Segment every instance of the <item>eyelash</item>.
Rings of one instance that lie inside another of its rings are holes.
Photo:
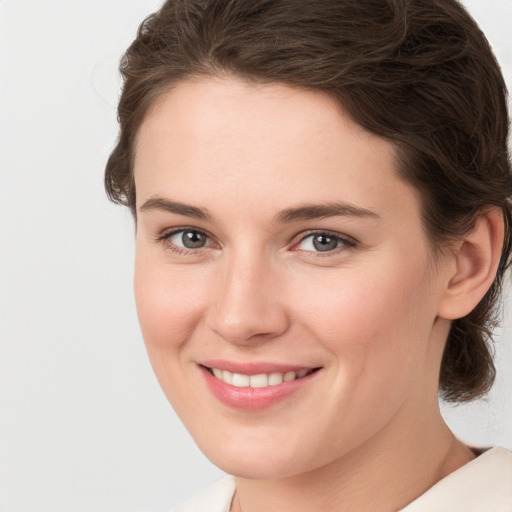
[[[323,236],[337,240],[338,245],[334,249],[326,251],[316,251],[302,250],[303,252],[308,254],[308,257],[328,257],[337,254],[341,251],[352,249],[356,247],[358,243],[354,238],[331,231],[327,230],[314,230],[299,234],[292,243],[291,251],[302,251],[297,247],[310,237],[319,236]],[[188,232],[198,234],[205,237],[211,242],[214,238],[201,229],[189,227],[180,227],[163,233],[157,236],[156,240],[161,243],[167,248],[179,255],[188,255],[193,254],[198,255],[211,246],[207,245],[194,249],[177,246],[169,240],[176,234]]]
[[[195,233],[201,235],[205,237],[210,241],[213,239],[208,233],[202,230],[197,228],[187,227],[181,227],[169,231],[165,231],[157,237],[157,241],[163,244],[167,248],[179,255],[200,254],[203,250],[208,248],[208,245],[198,248],[194,249],[182,247],[177,246],[170,241],[171,237],[177,234],[186,232]]]
[[[301,233],[298,241],[293,243],[291,251],[300,251],[301,249],[297,247],[299,245],[309,238],[317,236],[324,236],[328,238],[335,239],[337,242],[337,247],[331,250],[325,251],[313,251],[303,250],[310,257],[327,257],[336,255],[341,252],[355,248],[359,243],[353,238],[347,235],[343,235],[339,233],[327,230],[313,230],[305,233]]]

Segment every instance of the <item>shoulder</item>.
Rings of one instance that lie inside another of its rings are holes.
[[[463,510],[467,512],[512,512],[512,452],[500,447],[496,447],[483,452],[480,456],[443,479],[412,503],[402,510],[402,512],[448,512],[455,510]]]
[[[235,489],[235,481],[233,477],[227,476],[204,490],[194,497],[182,505],[171,512],[229,512]]]

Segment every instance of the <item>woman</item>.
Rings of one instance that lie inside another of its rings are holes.
[[[124,89],[119,105],[120,137],[106,168],[106,186],[111,199],[130,207],[136,220],[135,292],[140,323],[152,365],[166,395],[204,453],[231,476],[185,505],[182,511],[221,512],[330,510],[419,512],[428,510],[509,511],[512,506],[512,455],[503,449],[477,450],[455,439],[439,414],[438,393],[456,403],[483,396],[493,384],[494,370],[488,339],[495,318],[503,277],[511,259],[512,179],[506,145],[508,122],[503,79],[489,46],[473,20],[455,0],[324,0],[316,3],[299,0],[173,0],[144,22],[123,61]]]

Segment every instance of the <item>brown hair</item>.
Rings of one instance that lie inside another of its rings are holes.
[[[141,24],[136,38],[122,59],[121,68],[124,86],[118,109],[120,136],[106,166],[105,183],[110,200],[129,206],[134,214],[136,193],[132,166],[137,132],[149,108],[161,94],[180,81],[198,75],[214,76],[229,73],[251,82],[282,83],[322,91],[334,98],[353,119],[366,129],[393,142],[399,155],[399,173],[421,192],[424,224],[433,245],[438,248],[468,232],[480,212],[493,205],[502,209],[505,222],[505,242],[496,279],[487,294],[470,314],[453,322],[444,353],[440,376],[440,392],[448,401],[467,401],[484,395],[491,387],[495,374],[490,344],[490,331],[494,327],[504,274],[511,261],[512,243],[512,175],[506,146],[508,123],[504,80],[487,41],[472,18],[456,0],[170,0]]]

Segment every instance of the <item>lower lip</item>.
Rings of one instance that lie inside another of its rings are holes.
[[[268,408],[299,390],[310,382],[318,374],[318,370],[304,377],[273,386],[269,386],[262,388],[238,387],[230,385],[215,377],[205,367],[200,367],[205,378],[207,386],[216,398],[221,402],[229,407],[251,411],[256,411]]]

